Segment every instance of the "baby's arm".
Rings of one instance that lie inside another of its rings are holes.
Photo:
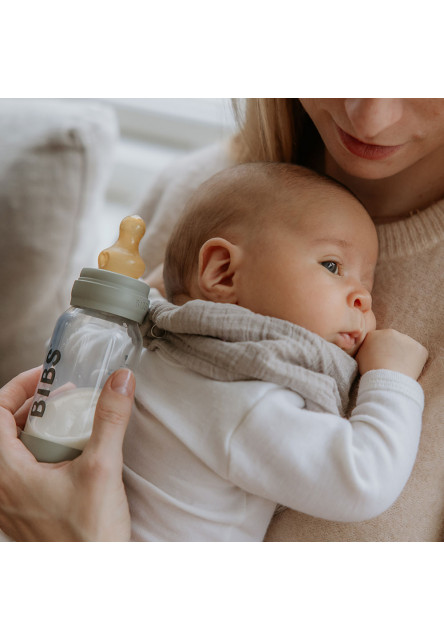
[[[252,493],[316,517],[339,521],[359,521],[373,518],[385,511],[397,499],[409,477],[415,460],[419,441],[424,396],[420,385],[410,377],[401,373],[385,369],[368,371],[361,379],[356,406],[349,420],[336,415],[319,413],[301,408],[299,396],[286,389],[272,388],[244,419],[231,439],[229,477],[237,485]]]

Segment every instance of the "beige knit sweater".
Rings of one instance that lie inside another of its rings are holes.
[[[379,226],[380,255],[373,295],[378,328],[392,327],[411,336],[426,346],[429,351],[429,359],[419,381],[425,391],[425,405],[422,436],[414,470],[401,496],[391,508],[379,517],[365,522],[348,524],[332,522],[314,518],[288,509],[273,517],[265,541],[444,541],[444,200],[404,220]],[[206,149],[180,161],[162,174],[139,213],[148,222],[148,232],[141,249],[149,271],[161,262],[171,227],[180,215],[185,200],[198,184],[217,171],[229,165],[227,149],[220,146]]]

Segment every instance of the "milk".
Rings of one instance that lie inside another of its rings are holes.
[[[92,388],[81,388],[62,391],[48,399],[43,417],[34,417],[30,415],[27,420],[24,430],[27,434],[66,446],[82,450],[89,438],[92,430],[95,410],[100,392]]]

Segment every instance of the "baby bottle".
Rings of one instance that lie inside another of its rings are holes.
[[[144,271],[144,264],[138,253],[138,245],[145,231],[144,221],[137,216],[129,216],[121,222],[119,238],[113,246],[101,252],[99,256],[99,268],[84,268],[74,283],[71,294],[71,305],[57,321],[43,366],[43,371],[32,402],[27,421],[21,436],[23,442],[40,462],[54,462],[73,459],[81,453],[91,433],[96,404],[102,388],[110,374],[121,367],[134,368],[140,355],[142,339],[139,327],[149,308],[149,285],[138,279]]]

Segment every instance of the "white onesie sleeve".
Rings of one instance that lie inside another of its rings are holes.
[[[382,513],[396,500],[406,483],[412,470],[418,447],[424,398],[423,390],[416,381],[402,374],[385,369],[367,372],[361,379],[356,406],[349,420],[333,415],[308,411],[300,408],[299,397],[285,389],[273,388],[252,409],[239,425],[231,437],[228,475],[231,481],[247,491],[313,516],[338,521],[358,521],[372,518]]]

